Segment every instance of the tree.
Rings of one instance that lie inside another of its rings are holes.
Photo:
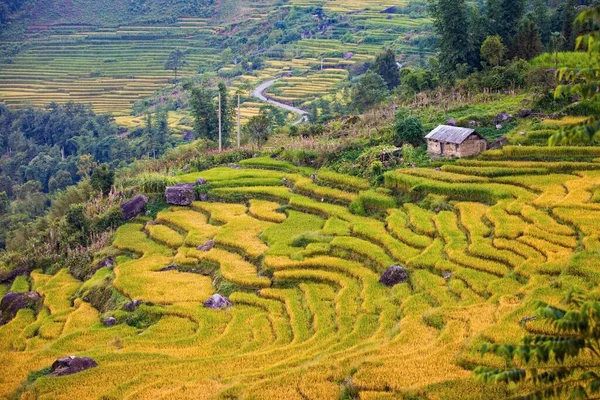
[[[396,136],[395,144],[398,146],[405,144],[409,144],[416,147],[421,145],[424,143],[423,132],[423,127],[421,122],[418,118],[410,117],[406,118],[404,112],[399,112],[396,116],[395,128]]]
[[[438,36],[439,58],[441,73],[448,79],[454,79],[457,66],[465,64],[469,65],[472,57],[469,53],[469,33],[470,29],[468,15],[468,11],[465,0],[429,0],[430,13],[434,21],[434,27]]]
[[[500,65],[504,58],[505,50],[506,50],[501,38],[498,34],[493,36],[488,36],[483,43],[480,50],[481,58],[485,61],[490,65],[494,67]]]
[[[114,171],[109,168],[107,164],[103,164],[96,168],[91,177],[90,182],[93,188],[98,191],[105,195],[109,194],[111,190],[114,183],[115,174]]]
[[[386,83],[389,90],[392,90],[400,85],[400,78],[399,69],[396,60],[395,53],[389,48],[382,53],[378,54],[374,62],[370,68],[370,70],[376,73],[382,77]]]
[[[7,212],[9,208],[10,204],[9,198],[6,192],[0,192],[0,214],[3,214]]]
[[[580,101],[586,101],[596,105],[600,100],[600,93],[598,89],[600,85],[600,30],[596,27],[600,25],[600,5],[580,14],[577,18],[576,22],[578,26],[595,27],[596,29],[577,38],[576,49],[585,49],[590,57],[589,67],[577,68],[561,68],[558,72],[558,81],[567,83],[556,87],[555,98],[566,96],[578,96]],[[592,144],[597,140],[600,132],[600,115],[596,114],[577,125],[566,128],[551,137],[549,141],[550,145]]]
[[[487,3],[497,3],[490,7],[492,7],[494,14],[494,24],[492,27],[492,33],[499,35],[504,43],[508,45],[510,49],[514,49],[515,44],[514,38],[518,30],[520,21],[523,16],[525,8],[525,0],[494,0]]]
[[[568,0],[564,5],[562,12],[562,29],[561,34],[564,39],[563,48],[564,51],[572,51],[575,45],[576,37],[575,20],[577,16],[576,4],[576,0]]]
[[[549,8],[545,0],[534,0],[533,10],[533,14],[530,16],[534,19],[539,31],[541,40],[543,45],[547,45],[550,40],[551,28],[551,22],[549,12]]]
[[[262,145],[267,141],[270,136],[271,132],[271,123],[267,117],[263,115],[258,115],[250,118],[248,122],[244,127],[244,129],[249,138],[257,143],[257,147],[260,149]]]
[[[97,168],[97,164],[94,160],[93,156],[90,154],[84,154],[79,157],[77,164],[78,172],[77,170],[79,176],[85,179],[88,179],[93,171]]]
[[[187,65],[187,61],[185,59],[185,54],[181,50],[177,49],[171,52],[167,61],[165,65],[165,69],[174,71],[175,76],[175,80],[177,80],[178,74],[179,69],[180,69]]]
[[[532,20],[526,19],[522,21],[522,22],[517,33],[515,41],[517,44],[515,48],[515,56],[525,60],[529,60],[542,53],[543,47],[540,34],[536,25]]]
[[[553,332],[524,337],[521,345],[505,344],[486,344],[481,348],[482,354],[491,353],[506,359],[507,368],[477,367],[475,373],[481,380],[491,383],[512,383],[521,384],[529,393],[521,397],[527,399],[558,398],[581,399],[597,398],[600,393],[600,376],[596,373],[600,362],[600,302],[588,300],[583,293],[571,290],[566,300],[567,308],[560,308],[541,302],[537,303],[537,317],[548,323]],[[570,361],[581,356],[587,357],[580,363]],[[517,367],[513,364],[514,360],[520,361]]]
[[[203,138],[214,141],[218,139],[218,121],[217,112],[214,105],[212,92],[203,85],[192,89],[190,103],[192,114],[195,120],[194,126],[197,138]]]
[[[371,71],[369,71],[362,76],[353,88],[352,96],[352,100],[355,110],[356,108],[359,112],[363,112],[369,107],[382,101],[387,94],[387,85],[383,78],[379,75]]]
[[[221,112],[222,134],[222,140],[224,145],[228,143],[233,129],[233,121],[234,111],[233,106],[232,108],[233,103],[228,96],[227,88],[224,83],[220,82],[218,85],[218,89],[220,94],[221,102]]]

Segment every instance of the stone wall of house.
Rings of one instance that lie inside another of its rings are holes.
[[[480,138],[476,135],[472,135],[460,145],[448,143],[443,143],[443,155],[441,150],[442,146],[441,142],[433,140],[428,140],[428,152],[435,155],[442,155],[446,157],[464,157],[478,154],[486,150],[487,146],[486,140]]]

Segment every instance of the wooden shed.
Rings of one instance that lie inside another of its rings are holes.
[[[440,125],[426,136],[427,142],[427,151],[433,155],[448,157],[464,157],[479,154],[487,149],[487,140],[485,139],[473,129],[444,125]]]

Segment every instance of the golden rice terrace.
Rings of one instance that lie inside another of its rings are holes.
[[[0,328],[0,392],[24,399],[339,399],[355,389],[361,399],[503,399],[508,393],[504,386],[484,386],[473,378],[472,367],[483,364],[503,366],[504,361],[491,355],[482,357],[473,349],[483,342],[516,342],[528,331],[542,333],[546,326],[530,318],[534,299],[557,303],[569,287],[578,286],[597,294],[600,277],[597,268],[600,227],[600,152],[594,148],[507,148],[486,154],[482,160],[462,160],[439,169],[403,169],[387,173],[383,185],[375,190],[367,181],[325,170],[315,171],[265,157],[245,160],[241,169],[223,167],[179,177],[182,182],[195,182],[200,176],[210,183],[202,187],[210,200],[160,211],[154,221],[142,216],[117,230],[110,253],[117,255],[116,266],[102,268],[87,282],[77,281],[65,270],[53,276],[33,272],[31,282],[19,282],[22,291],[35,290],[44,296],[44,307],[37,315],[30,309],[21,310],[15,319]],[[68,355],[92,357],[99,366],[71,376],[27,376],[50,366],[55,359]],[[105,302],[125,297],[144,301],[135,312],[102,312],[89,303],[101,287],[110,287]],[[383,272],[396,263],[405,267],[410,280],[390,288],[378,282]],[[216,292],[229,297],[233,307],[217,311],[202,306]],[[563,156],[566,151],[573,162],[535,161]],[[101,321],[113,315],[119,323],[107,328]],[[214,246],[208,252],[196,249],[212,239]],[[176,263],[178,270],[163,270]]]

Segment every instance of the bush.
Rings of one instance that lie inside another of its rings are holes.
[[[406,143],[410,144],[413,146],[421,146],[424,142],[423,133],[424,129],[420,120],[412,117],[404,118],[404,113],[398,113],[396,117],[395,129],[396,133],[396,137],[395,144],[400,146]]]

